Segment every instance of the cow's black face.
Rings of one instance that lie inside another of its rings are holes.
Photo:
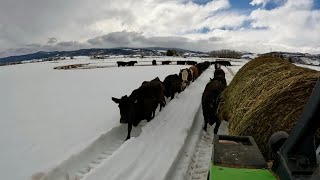
[[[134,117],[135,119],[135,112],[136,114],[135,105],[136,105],[134,101],[128,97],[126,96],[124,96],[120,99],[119,99],[112,97],[112,100],[116,103],[117,103],[120,110],[120,123],[122,124],[126,124],[130,121],[131,123]]]

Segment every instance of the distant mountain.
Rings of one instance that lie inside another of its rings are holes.
[[[290,62],[295,63],[309,65],[320,66],[320,54],[315,54],[303,53],[299,53],[281,52],[271,52],[269,53],[259,55],[262,56],[271,56],[278,57],[289,60]]]
[[[122,47],[118,48],[101,48],[87,49],[83,49],[72,51],[60,51],[46,52],[42,51],[30,54],[23,55],[17,56],[13,56],[2,58],[0,58],[0,64],[13,63],[17,63],[23,61],[41,59],[51,58],[58,57],[62,57],[83,56],[87,56],[108,55],[136,55],[151,56],[155,56],[164,55],[164,51],[165,52],[169,49],[173,49],[182,54],[186,53],[193,54],[205,54],[205,53],[197,51],[193,51],[175,48],[150,47],[148,48],[133,48]]]

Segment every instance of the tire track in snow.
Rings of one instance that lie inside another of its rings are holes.
[[[35,180],[79,180],[81,179],[99,165],[108,159],[115,151],[119,149],[124,142],[127,134],[127,124],[123,125],[120,125],[103,134],[83,150],[77,154],[73,155],[69,158],[51,170],[46,174],[38,178],[32,178]],[[144,120],[139,123],[138,127],[132,127],[131,137],[138,137],[142,131],[142,127],[146,125],[148,121]],[[156,110],[156,116],[159,112],[160,106]],[[169,99],[165,97],[167,104],[169,101]],[[35,173],[32,177],[38,174],[39,173]],[[177,94],[175,97],[177,98]]]
[[[201,129],[201,132],[199,141],[198,141],[190,163],[186,174],[186,179],[199,180],[199,179],[203,180],[207,180],[208,171],[212,154],[213,144],[213,130],[215,125],[211,126],[208,126],[207,132]],[[227,126],[228,126],[227,122],[222,122],[218,132],[218,134],[228,134],[227,130]],[[197,121],[201,120],[203,123],[204,121],[203,117],[198,117]]]
[[[178,159],[173,166],[168,174],[167,179],[172,180],[206,180],[210,164],[212,154],[213,144],[213,130],[215,125],[211,126],[209,124],[206,132],[202,129],[204,124],[204,119],[202,113],[202,108],[201,104],[198,111],[195,116],[191,131],[190,132]],[[219,129],[218,134],[228,134],[228,122],[223,121]],[[228,84],[229,84],[234,75],[231,69],[227,68],[228,72],[226,72],[226,76]],[[210,66],[209,72],[210,70],[215,71]]]
[[[226,66],[226,68],[232,77],[236,76],[235,75],[235,74],[232,70],[231,68]]]
[[[201,94],[207,82],[209,82],[209,77],[213,76],[213,68],[209,68],[193,83],[183,92],[176,96],[176,98],[169,103],[165,107],[156,117],[143,128],[143,132],[139,137],[129,141],[116,153],[101,165],[95,169],[84,178],[88,180],[109,179],[131,179],[136,180],[147,179],[170,179],[170,171],[176,172],[176,167],[180,167],[179,158],[183,151],[184,144],[188,143],[190,134],[193,131],[195,119],[201,103]],[[188,168],[188,163],[184,163],[181,167],[183,170]],[[202,121],[200,121],[200,125],[198,129],[201,131],[201,127]],[[193,151],[190,154],[192,157]]]
[[[198,114],[196,121],[197,122],[202,122],[201,130],[200,135],[199,141],[197,142],[196,147],[187,170],[185,179],[200,180],[206,180],[207,178],[209,168],[212,154],[213,146],[213,138],[214,134],[213,131],[215,124],[212,126],[208,126],[207,132],[205,132],[202,128],[204,124],[204,119],[202,113],[202,109],[200,110]],[[228,123],[224,121],[223,120],[219,129],[218,134],[228,134]],[[234,75],[233,71],[228,67],[226,67],[228,73],[226,73],[226,78],[229,84]]]
[[[125,141],[126,136],[127,132],[127,125],[120,125],[115,127],[109,131],[102,135],[83,150],[77,154],[73,155],[72,156],[50,171],[41,179],[50,180],[79,180],[81,179],[92,170],[100,164],[109,158]],[[139,136],[142,131],[142,127],[146,124],[146,121],[142,121],[137,127],[133,127],[131,133],[131,137],[135,137]]]

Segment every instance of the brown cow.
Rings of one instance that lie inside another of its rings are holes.
[[[193,81],[199,77],[199,75],[198,68],[195,66],[191,66],[190,69],[192,76],[192,81]]]

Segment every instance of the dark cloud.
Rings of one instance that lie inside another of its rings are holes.
[[[41,46],[41,44],[34,43],[32,44],[27,44],[26,46],[30,48],[40,48]]]
[[[211,50],[214,46],[214,42],[210,40],[192,40],[188,38],[176,36],[157,36],[147,37],[140,33],[134,32],[123,31],[119,32],[114,32],[87,40],[85,44],[77,41],[64,41],[54,44],[46,44],[42,45],[38,44],[30,44],[23,48],[14,49],[10,49],[5,52],[0,52],[1,57],[12,55],[20,55],[29,53],[33,53],[39,51],[51,51],[70,50],[74,50],[86,48],[104,48],[127,47],[163,47],[180,48],[192,50],[196,50],[207,51]]]
[[[51,37],[53,38],[48,38],[47,44],[53,44],[57,42],[58,41],[57,38]]]
[[[183,47],[187,42],[188,44],[190,40],[188,38],[176,36],[169,36],[165,37],[163,36],[159,36],[147,37],[141,34],[142,33],[132,32],[123,31],[121,32],[113,32],[106,35],[101,36],[91,39],[90,38],[87,42],[93,46],[114,47],[151,47],[149,46],[158,47]]]
[[[209,40],[212,41],[222,41],[224,39],[220,37],[210,37]]]

